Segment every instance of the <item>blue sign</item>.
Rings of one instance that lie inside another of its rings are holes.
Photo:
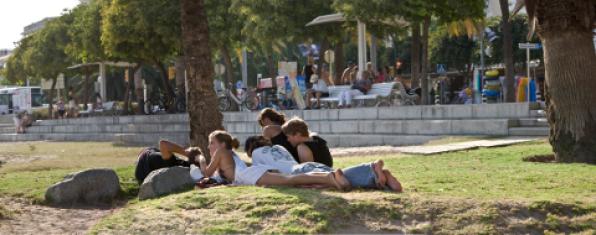
[[[446,74],[447,70],[446,72],[446,68],[444,64],[437,64],[437,73],[442,74]]]

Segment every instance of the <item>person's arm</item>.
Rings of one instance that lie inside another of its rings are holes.
[[[188,157],[186,152],[184,148],[181,146],[172,142],[165,140],[161,140],[159,143],[159,147],[161,154],[162,152],[162,157],[164,160],[168,160],[175,155],[172,154],[176,153],[186,157]]]
[[[201,169],[205,177],[210,177],[219,169],[221,160],[227,154],[231,155],[230,151],[226,149],[220,149],[215,152],[214,156],[212,156],[211,161],[205,168],[206,159],[201,154],[200,161]]]
[[[301,144],[297,146],[297,150],[300,162],[301,163],[310,162],[314,162],[314,157],[312,151],[306,146],[307,145]]]
[[[270,139],[280,134],[281,132],[282,131],[280,126],[276,125],[268,125],[270,126],[265,126],[262,131],[262,134],[265,138]]]

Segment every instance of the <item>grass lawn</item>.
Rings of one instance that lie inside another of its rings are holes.
[[[132,200],[122,209],[101,221],[93,228],[93,232],[124,233],[154,232],[183,233],[344,233],[397,232],[420,233],[517,233],[572,232],[594,233],[596,229],[596,166],[583,164],[530,163],[520,160],[525,156],[550,153],[552,148],[545,142],[537,141],[508,147],[480,149],[428,156],[391,155],[335,158],[336,167],[344,167],[381,158],[403,185],[406,193],[396,194],[388,192],[356,190],[348,193],[320,190],[282,188],[224,187],[192,191],[144,201]],[[49,143],[41,142],[31,147],[0,144],[0,157],[15,154],[24,158],[40,155],[53,155],[57,157],[35,159],[31,162],[9,162],[0,168],[0,195],[26,197],[42,203],[45,188],[58,181],[69,172],[92,167],[111,167],[116,169],[124,189],[123,196],[130,199],[137,191],[132,165],[140,148],[117,147],[107,143]]]

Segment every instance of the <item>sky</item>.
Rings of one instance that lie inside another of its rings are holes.
[[[21,34],[24,27],[30,24],[41,20],[46,17],[59,16],[65,8],[70,9],[79,4],[79,0],[0,0],[0,49],[14,49],[14,42],[18,42],[21,38]]]

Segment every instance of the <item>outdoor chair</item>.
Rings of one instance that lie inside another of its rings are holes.
[[[399,89],[400,101],[401,105],[415,105],[418,98],[418,95],[416,94],[410,94],[406,91],[405,87],[402,82],[400,82],[398,83]]]
[[[368,94],[362,95],[354,96],[353,100],[360,106],[364,105],[366,101],[374,101],[374,107],[385,106],[390,106],[392,103],[393,89],[396,83],[397,82],[389,82],[385,83],[376,83],[372,85],[371,90],[366,93]]]

